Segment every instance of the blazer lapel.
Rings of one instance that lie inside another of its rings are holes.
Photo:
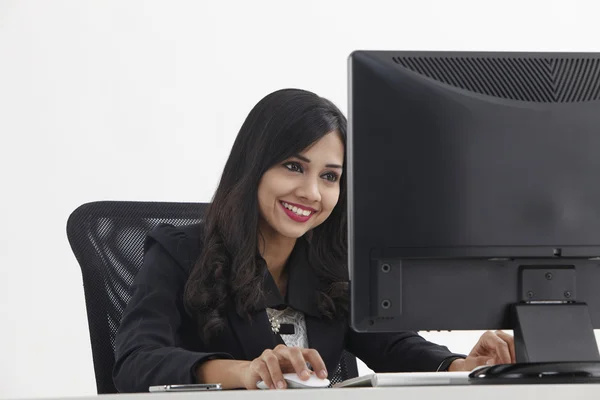
[[[279,342],[270,328],[267,313],[263,310],[253,314],[251,320],[241,317],[237,314],[233,305],[228,308],[227,315],[233,332],[241,346],[244,354],[247,360],[252,360],[260,356],[265,349],[273,349]]]
[[[334,373],[337,367],[344,345],[345,330],[346,328],[344,320],[329,320],[307,315],[305,317],[308,339],[309,347],[318,351],[326,365],[328,371],[330,375]]]

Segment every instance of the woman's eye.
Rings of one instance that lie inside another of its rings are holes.
[[[284,164],[284,166],[289,170],[295,172],[302,172],[302,167],[298,163],[292,162],[289,162]]]
[[[327,180],[331,182],[335,182],[339,179],[338,178],[337,174],[333,173],[330,172],[323,175],[323,177]]]

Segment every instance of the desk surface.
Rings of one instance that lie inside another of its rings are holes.
[[[414,399],[420,400],[563,400],[571,398],[579,400],[600,400],[600,384],[564,384],[562,385],[485,385],[409,387],[379,388],[310,389],[277,391],[279,390],[265,390],[247,391],[243,390],[227,391],[180,393],[150,393],[107,395],[91,397],[70,397],[69,400],[196,400],[210,397],[217,400],[279,400],[283,397],[292,400],[308,399],[313,400],[332,400],[336,399],[351,400],[381,400],[385,399],[402,400]]]

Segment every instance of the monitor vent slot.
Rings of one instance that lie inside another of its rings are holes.
[[[456,57],[392,57],[395,63],[427,77],[449,85],[481,94],[513,100],[550,103],[582,102],[600,99],[600,59],[584,58],[524,58]]]

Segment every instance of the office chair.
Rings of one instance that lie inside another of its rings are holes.
[[[67,234],[69,242],[78,262],[81,267],[97,389],[98,394],[117,393],[112,378],[115,338],[123,312],[131,296],[130,287],[143,262],[143,245],[147,233],[162,222],[178,226],[187,225],[200,222],[207,203],[175,203],[103,201],[84,204],[76,209],[70,216],[67,223]],[[334,374],[329,377],[332,384],[358,376],[356,358],[348,352],[344,352]]]

